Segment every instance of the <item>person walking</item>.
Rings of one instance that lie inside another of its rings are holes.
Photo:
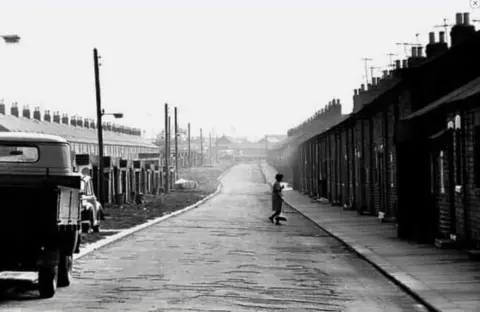
[[[269,217],[269,219],[273,224],[275,218],[275,223],[276,225],[280,225],[280,219],[281,219],[285,220],[283,218],[279,217],[282,211],[283,198],[282,189],[285,187],[281,185],[281,183],[283,179],[283,174],[276,173],[275,177],[275,181],[276,180],[272,187],[272,210],[275,211],[273,215]]]

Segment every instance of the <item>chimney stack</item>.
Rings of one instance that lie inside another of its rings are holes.
[[[89,128],[90,126],[89,119],[85,118],[83,122],[83,126],[86,128]]]
[[[59,112],[58,111],[54,113],[53,116],[53,122],[56,123],[60,124],[61,120]]]
[[[365,85],[363,84],[361,84],[360,92],[361,90],[362,92],[365,91]]]
[[[36,120],[40,121],[41,119],[41,114],[40,109],[39,107],[35,107],[33,114],[33,118]]]
[[[405,59],[403,60],[402,61],[402,68],[407,68],[407,60]]]
[[[76,117],[74,116],[73,115],[70,119],[70,125],[74,127],[76,126]]]
[[[69,124],[69,119],[67,114],[63,114],[62,119],[62,124],[67,125]]]
[[[19,117],[19,113],[18,106],[17,102],[13,102],[15,103],[12,103],[11,110],[11,115],[14,116]]]
[[[434,32],[430,32],[429,35],[429,44],[434,44],[435,42],[435,34]]]
[[[96,129],[96,124],[94,120],[90,120],[90,128],[92,129]]]
[[[5,115],[6,113],[6,107],[4,103],[4,101],[2,98],[0,101],[0,115]]]
[[[79,127],[83,127],[83,120],[82,118],[77,116],[76,121],[76,125]]]
[[[439,36],[440,34],[439,42],[435,42],[435,34],[432,32],[429,33],[430,40],[426,47],[426,52],[427,58],[431,58],[435,56],[445,52],[448,50],[448,46],[445,41],[444,37],[445,36],[441,34],[445,32],[440,32]]]
[[[472,25],[470,25],[470,17],[469,13],[456,13],[456,23],[451,29],[450,35],[451,37],[451,45],[453,46],[459,44],[464,41],[467,40],[475,35],[475,27]]]
[[[26,118],[30,119],[31,116],[29,107],[28,106],[24,106],[22,115],[25,119]]]
[[[50,111],[46,110],[44,112],[44,116],[43,120],[47,122],[51,122],[51,118]]]

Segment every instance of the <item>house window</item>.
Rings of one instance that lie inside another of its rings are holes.
[[[476,125],[478,126],[475,126],[474,135],[475,136],[474,141],[474,155],[475,175],[475,183],[477,188],[480,188],[480,125]]]

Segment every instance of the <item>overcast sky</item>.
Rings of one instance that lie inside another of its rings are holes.
[[[385,69],[389,62],[388,53],[397,53],[396,57],[404,58],[404,48],[396,42],[416,42],[416,32],[421,43],[427,43],[428,32],[444,30],[433,26],[442,24],[445,17],[450,25],[455,22],[455,12],[472,12],[472,19],[480,18],[480,9],[472,10],[468,0],[405,0],[401,1],[347,0],[340,1],[322,0],[189,0],[76,1],[60,0],[0,0],[0,34],[19,34],[22,39],[19,45],[6,45],[0,41],[0,99],[4,98],[9,110],[11,101],[18,101],[20,107],[24,105],[95,118],[93,48],[97,47],[102,58],[101,77],[103,107],[108,112],[122,112],[126,117],[119,123],[144,129],[149,133],[163,129],[164,102],[178,107],[180,126],[186,127],[187,122],[191,122],[193,135],[198,133],[201,126],[206,134],[214,128],[216,133],[259,138],[267,134],[283,134],[335,98],[341,99],[344,114],[351,112],[353,89],[363,84],[365,72],[362,57],[373,58],[372,65]]]

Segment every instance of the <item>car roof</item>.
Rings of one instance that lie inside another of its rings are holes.
[[[0,141],[18,142],[19,141],[25,142],[48,143],[69,143],[64,138],[59,136],[39,133],[23,132],[0,132]]]

